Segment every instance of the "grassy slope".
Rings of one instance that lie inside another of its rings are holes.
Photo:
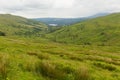
[[[33,35],[37,35],[43,33],[45,29],[46,30],[47,29],[46,25],[43,24],[39,22],[27,19],[22,17],[10,15],[11,14],[0,14],[0,31],[5,33],[5,34],[10,36],[11,35],[28,35],[26,36]]]
[[[20,17],[15,17],[15,21],[11,15],[7,15],[11,20],[10,16],[12,17],[12,22],[8,19],[9,21],[6,21],[7,19],[2,19],[0,23],[2,26],[0,26],[0,35],[4,35],[3,34],[2,32],[6,32],[7,36],[0,36],[0,80],[119,80],[120,78],[120,47],[118,46],[101,46],[85,45],[61,44],[49,41],[48,40],[37,37],[28,38],[19,36],[14,36],[18,32],[23,30],[23,32],[34,30],[32,20],[32,22]],[[31,34],[25,35],[27,34],[22,34],[26,36],[31,35]],[[18,29],[18,24],[21,25]],[[3,17],[5,18],[5,16],[1,16]],[[32,29],[31,27],[27,26],[32,26]],[[36,24],[35,22],[34,27]],[[10,25],[13,24],[14,26]],[[24,20],[26,21],[21,21]]]
[[[115,13],[117,14],[113,14],[106,16],[97,18],[83,22],[75,24],[70,26],[64,27],[63,28],[52,33],[46,36],[49,38],[55,41],[60,42],[68,43],[83,44],[87,44],[102,45],[120,45],[120,13]]]
[[[0,37],[0,80],[6,80],[4,79],[11,80],[119,80],[120,78],[120,47],[112,46],[107,46],[101,47],[95,46],[97,47],[91,46],[84,46],[72,45],[60,44],[47,41],[49,40],[37,39],[31,39],[23,38],[25,39],[19,38],[14,38]],[[29,39],[29,43],[28,41]]]

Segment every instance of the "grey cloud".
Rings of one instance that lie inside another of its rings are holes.
[[[97,13],[106,12],[119,12],[120,10],[120,1],[118,0],[1,0],[0,7],[0,11],[1,13],[5,12],[14,14],[27,17],[79,17],[92,15]]]

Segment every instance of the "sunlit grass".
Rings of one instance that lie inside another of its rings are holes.
[[[104,48],[99,46],[90,46],[78,45],[66,44],[62,44],[46,41],[48,40],[42,40],[42,39],[39,41],[35,39],[19,38],[1,37],[0,38],[0,80],[6,80],[4,79],[13,80],[60,80],[107,80],[119,80],[120,78],[120,58],[119,47],[108,46],[104,46]],[[112,48],[113,48],[112,51],[108,50]]]

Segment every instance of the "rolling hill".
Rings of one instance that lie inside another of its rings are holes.
[[[16,16],[9,14],[0,14],[0,34],[10,35],[8,36],[13,35],[20,35],[18,36],[22,35],[25,36],[25,35],[29,36],[34,35],[38,36],[44,32],[46,29],[47,31],[47,26],[45,24],[32,20],[17,16]]]
[[[47,32],[48,32],[46,25],[42,24],[42,23],[31,20],[17,16],[7,14],[5,15],[0,15],[0,80],[120,80],[120,46],[113,46],[115,45],[119,45],[120,35],[120,23],[119,18],[120,20],[120,14],[114,14],[107,16],[94,19],[68,26],[64,27],[60,27],[59,29],[56,29],[56,27],[52,27],[50,33],[45,35],[48,39],[43,38],[44,37],[38,37]],[[108,43],[110,43],[109,45],[114,45],[112,46],[96,46],[96,44],[99,45],[108,45]],[[57,43],[57,42],[61,42],[68,43],[68,44]],[[74,45],[76,44],[84,44],[82,45]],[[54,40],[53,41],[49,40],[50,39]],[[71,44],[70,43],[74,43],[75,44]],[[93,45],[91,44],[95,44],[95,46]]]
[[[107,16],[100,17],[93,19],[82,22],[68,26],[63,27],[63,28],[52,33],[47,35],[47,38],[54,40],[53,41],[65,43],[83,44],[88,45],[93,45],[91,44],[96,45],[120,45],[120,13],[113,13],[115,14],[111,14]]]

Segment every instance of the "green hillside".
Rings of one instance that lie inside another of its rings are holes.
[[[0,32],[4,33],[5,34],[10,36],[11,35],[22,35],[27,36],[34,35],[35,37],[35,35],[39,36],[41,34],[47,29],[46,25],[43,24],[39,22],[31,20],[21,17],[8,14],[0,14]]]
[[[53,40],[53,41],[65,43],[70,43],[81,44],[92,45],[90,44],[99,45],[120,45],[120,13],[117,13],[113,14],[106,16],[93,19],[89,20],[83,22],[68,26],[63,27],[63,28],[52,33],[47,35],[47,37]]]
[[[120,16],[119,14],[115,14],[104,17],[98,18],[84,22],[73,25],[60,28],[52,27],[51,27],[48,32],[46,25],[43,24],[39,22],[34,21],[20,17],[7,14],[5,15],[0,15],[0,80],[120,80],[120,46],[116,46],[116,45],[120,45],[120,29],[119,20]],[[75,43],[73,44],[63,44],[65,43]],[[62,42],[64,43],[58,43],[55,41]],[[82,45],[75,45],[77,44],[84,44]],[[103,46],[96,46],[98,45],[105,45]],[[46,36],[44,36],[46,32],[47,33]],[[50,39],[43,38],[46,37]],[[95,45],[90,45],[93,44]]]
[[[120,80],[120,51],[119,53],[120,47],[110,46],[92,46],[76,45],[72,45],[60,44],[52,42],[47,41],[49,40],[42,39],[18,38],[14,38],[0,37],[0,80]]]

